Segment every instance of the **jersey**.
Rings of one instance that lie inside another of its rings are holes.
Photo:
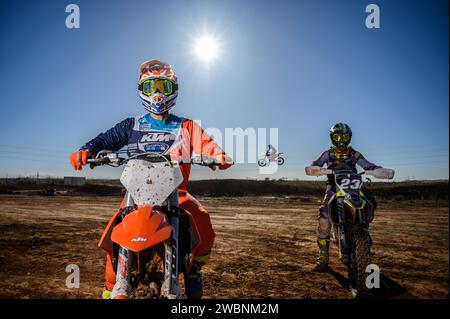
[[[165,119],[160,120],[152,118],[149,113],[144,115],[126,119],[116,125],[88,142],[79,149],[82,150],[88,150],[95,156],[100,150],[109,150],[116,151],[121,149],[126,145],[129,156],[145,152],[152,152],[164,155],[168,155],[173,159],[177,159],[187,160],[196,155],[212,157],[223,162],[226,155],[198,124],[189,119],[182,118],[171,114]],[[190,173],[190,164],[182,163],[180,167],[184,178],[183,182],[180,186],[180,191],[186,192],[188,182]]]

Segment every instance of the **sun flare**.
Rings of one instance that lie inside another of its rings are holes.
[[[216,39],[211,36],[207,35],[205,35],[196,39],[195,42],[194,50],[196,55],[202,62],[207,63],[208,63],[217,58],[219,54],[219,45]]]

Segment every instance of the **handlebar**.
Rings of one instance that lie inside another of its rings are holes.
[[[219,166],[223,164],[215,158],[200,156],[188,159],[172,160],[169,156],[151,152],[139,153],[135,155],[131,156],[127,158],[120,157],[118,156],[124,152],[118,152],[100,151],[95,157],[91,159],[87,159],[87,162],[96,166],[107,165],[116,167],[125,164],[130,160],[135,159],[142,159],[146,160],[150,162],[163,162],[183,164],[191,164],[203,166]],[[234,165],[234,162],[226,162],[226,164]]]
[[[382,168],[377,168],[373,170],[367,170],[356,174],[361,175],[365,174],[381,179],[391,179],[394,177],[395,173],[396,172],[392,169]],[[335,174],[336,172],[332,169],[324,168],[317,166],[309,166],[304,168],[307,175],[312,176],[319,176]]]
[[[91,158],[87,159],[87,163],[93,164],[94,166],[107,165],[115,166],[119,166],[123,163],[121,162],[125,159],[119,157],[118,155],[119,153],[110,152],[106,151],[101,151],[97,153],[97,155],[93,158]]]

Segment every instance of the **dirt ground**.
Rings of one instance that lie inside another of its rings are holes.
[[[204,267],[205,298],[352,298],[347,288],[346,271],[337,259],[335,246],[333,245],[329,272],[320,274],[311,271],[317,252],[315,238],[317,201],[306,202],[296,199],[261,197],[242,198],[205,198],[199,199],[210,213],[217,236],[213,255],[209,264]],[[105,254],[95,246],[109,218],[117,208],[120,201],[120,197],[70,196],[0,195],[0,298],[99,298],[102,292]],[[408,205],[381,205],[371,226],[374,256],[373,260],[381,269],[382,284],[375,295],[384,298],[448,298],[449,258],[449,210],[446,204],[439,207]],[[81,268],[80,289],[67,289],[65,283],[68,275],[65,271],[67,264],[76,264]]]

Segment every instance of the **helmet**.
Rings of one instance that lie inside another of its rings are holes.
[[[338,123],[333,125],[330,129],[330,138],[333,145],[340,148],[344,148],[348,146],[350,143],[352,136],[352,132],[350,128],[347,124],[343,123]]]
[[[140,65],[138,88],[140,98],[146,110],[155,114],[163,114],[172,108],[175,104],[178,93],[178,85],[177,78],[171,66],[166,62],[159,60],[149,60]]]

